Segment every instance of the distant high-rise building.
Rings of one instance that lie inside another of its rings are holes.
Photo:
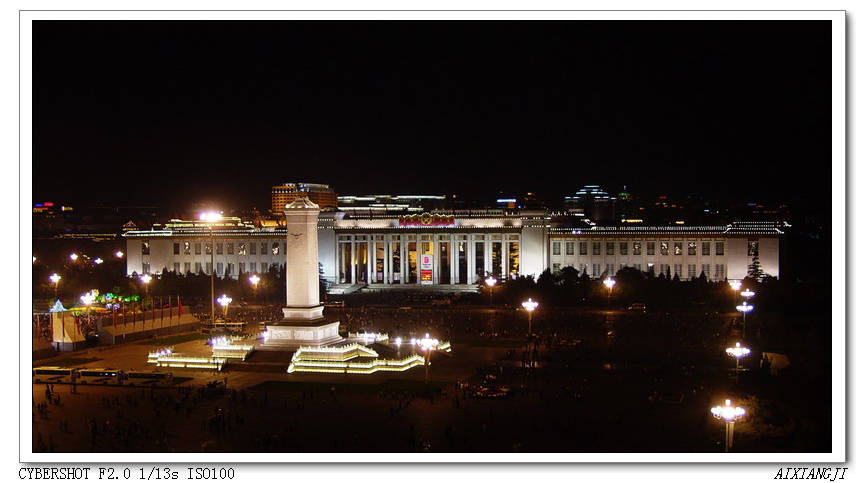
[[[294,201],[299,193],[306,195],[311,201],[319,206],[321,210],[336,209],[338,205],[337,200],[337,194],[329,185],[308,183],[284,183],[284,184],[272,187],[271,194],[272,201],[271,212],[277,215],[282,216],[285,206]]]

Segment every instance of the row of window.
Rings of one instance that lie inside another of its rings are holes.
[[[286,242],[281,243],[275,242],[272,243],[268,242],[228,242],[226,243],[220,242],[215,243],[217,255],[233,255],[235,254],[243,256],[248,255],[278,255],[285,252],[286,248]],[[204,255],[211,255],[212,247],[211,242],[184,242],[173,242],[173,254],[178,255],[182,254],[187,255],[202,255],[202,247]],[[146,242],[141,243],[142,249],[142,255],[150,255],[150,242]]]
[[[469,235],[455,234],[438,235],[426,234],[419,235],[410,234],[406,235],[338,235],[339,241],[383,241],[386,239],[390,241],[424,241],[465,241],[469,240]],[[503,240],[515,241],[520,239],[520,234],[472,234],[471,240]]]
[[[245,261],[237,264],[231,263],[223,264],[223,262],[216,262],[216,274],[220,276],[230,275],[234,276],[240,273],[257,273],[267,272],[270,268],[279,269],[281,263],[272,263],[262,262],[260,265],[256,262],[250,262],[248,272]],[[190,272],[196,274],[203,271],[208,275],[212,272],[212,266],[210,262],[203,263],[199,262],[183,262],[181,272],[181,262],[173,262],[173,270],[177,273],[186,273]],[[144,266],[145,272],[149,272],[149,264],[145,262]],[[234,272],[237,267],[238,273]]]
[[[712,251],[712,242],[675,242],[671,243],[667,241],[656,242],[652,241],[624,241],[616,242],[612,241],[602,242],[591,242],[592,255],[601,255],[603,245],[605,255],[611,256],[616,254],[616,248],[618,243],[618,254],[623,256],[632,255],[639,256],[643,254],[651,256],[656,255],[656,248],[660,255],[681,255],[696,256],[699,248],[701,256],[710,256]],[[575,255],[575,247],[580,255],[588,255],[589,242],[585,241],[576,242],[572,241],[552,241],[552,255],[562,255],[562,244],[564,244],[564,255]],[[714,242],[714,255],[719,256],[724,256],[724,241]],[[757,242],[749,242],[749,253],[752,243],[756,248]]]
[[[712,264],[701,264],[699,273],[697,264],[687,264],[687,273],[683,272],[683,264],[673,264],[672,267],[668,264],[660,263],[655,269],[655,264],[649,263],[645,271],[652,272],[656,275],[660,275],[683,278],[687,275],[688,279],[699,277],[701,273],[716,280],[723,280],[726,276],[725,264],[715,264],[712,272]],[[602,276],[613,276],[616,272],[615,264],[609,264],[592,263],[590,274],[588,264],[580,264],[576,267],[579,272],[588,274],[595,279]],[[630,267],[643,272],[642,264],[618,264],[618,271],[626,267]],[[561,269],[561,263],[553,263],[553,271],[558,273]]]

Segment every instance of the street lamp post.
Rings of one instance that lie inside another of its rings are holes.
[[[142,324],[144,325],[146,322],[146,315],[144,302],[145,304],[148,300],[149,292],[149,283],[151,282],[152,278],[147,272],[140,277],[140,281],[143,283],[145,290],[145,296],[141,303],[142,317]],[[153,324],[153,317],[151,323],[151,328]],[[151,310],[152,318],[153,314]],[[151,306],[152,309],[152,303]]]
[[[746,299],[742,306],[737,306],[737,310],[743,311],[743,335],[745,335],[745,316],[746,312],[748,312],[753,309],[753,306],[748,305],[747,301],[748,302],[756,293],[749,289],[747,289],[739,294]],[[738,307],[750,307],[743,310]]]
[[[152,279],[152,277],[148,274],[146,273],[140,277],[140,281],[144,284],[145,290],[145,294],[148,295],[149,293],[149,284]]]
[[[742,313],[742,333],[743,337],[746,337],[745,329],[746,327],[746,314],[752,310],[753,310],[754,306],[750,305],[746,301],[739,305],[735,308]]]
[[[497,281],[494,277],[490,276],[485,281],[489,288],[490,294],[490,305],[492,308],[493,298],[493,289]]]
[[[60,281],[62,277],[55,273],[48,278],[53,282],[54,286],[55,298],[56,300],[58,297],[58,289],[59,281]]]
[[[87,319],[88,325],[90,324],[92,315],[91,314],[91,304],[95,301],[97,293],[90,291],[79,298],[87,307]]]
[[[255,274],[254,274],[249,277],[249,281],[252,285],[253,289],[253,301],[255,301],[256,297],[256,291],[258,282],[259,284],[260,278]]]
[[[532,334],[532,314],[534,310],[538,307],[538,303],[529,298],[529,300],[522,303],[522,305],[528,313],[529,334],[530,338]]]
[[[228,305],[232,302],[232,298],[228,297],[226,297],[228,296],[224,294],[217,300],[222,307],[223,311],[223,318],[227,320],[227,313]]]
[[[738,384],[739,376],[739,359],[750,354],[750,349],[741,346],[741,345],[738,341],[735,347],[726,349],[727,354],[736,358],[736,381]]]
[[[603,283],[608,289],[608,306],[610,305],[612,289],[613,287],[616,283],[612,278],[607,278]]]
[[[206,212],[199,215],[200,220],[206,221],[208,223],[210,235],[211,272],[211,319],[211,323],[215,322],[215,281],[214,277],[215,271],[215,264],[214,260],[215,244],[213,228],[213,223],[222,219],[222,215],[220,213],[212,212]]]
[[[428,371],[430,359],[430,355],[431,351],[435,349],[439,344],[439,340],[430,338],[428,332],[424,338],[418,339],[415,341],[421,350],[425,351],[425,381],[428,386]]]
[[[725,448],[725,452],[729,452],[732,447],[735,421],[741,418],[745,415],[745,408],[731,406],[731,400],[727,399],[724,406],[716,406],[710,409],[715,418],[724,420],[726,423]]]

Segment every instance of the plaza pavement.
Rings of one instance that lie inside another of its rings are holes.
[[[53,398],[60,397],[60,404],[47,403],[47,419],[33,410],[33,452],[80,453],[120,452],[124,453],[207,452],[236,453],[238,462],[247,451],[272,455],[274,461],[295,460],[303,453],[388,453],[435,452],[482,458],[482,453],[559,453],[563,459],[586,453],[673,453],[718,452],[724,426],[707,416],[709,405],[730,388],[725,362],[717,353],[724,346],[723,317],[707,314],[681,318],[584,315],[534,316],[539,360],[533,368],[522,367],[523,348],[494,347],[483,342],[489,331],[519,333],[525,318],[502,310],[493,322],[479,313],[434,312],[395,316],[389,312],[343,312],[336,315],[354,326],[352,330],[382,328],[388,332],[443,333],[454,342],[452,355],[436,357],[430,368],[430,379],[444,387],[429,394],[417,383],[412,390],[377,390],[377,385],[395,380],[424,381],[423,366],[398,374],[349,375],[289,374],[266,372],[172,370],[181,382],[173,388],[77,387],[55,384]],[[99,358],[87,366],[147,370],[146,355],[159,345],[128,344],[78,356]],[[489,374],[512,389],[511,397],[499,400],[471,398],[467,390]],[[210,349],[202,340],[175,344],[175,352],[209,355]],[[200,389],[213,380],[226,381],[228,390],[222,397],[205,397]],[[556,347],[554,339],[572,338],[584,341],[578,348]],[[45,384],[33,384],[34,406],[45,401]],[[606,338],[611,329],[619,338]]]

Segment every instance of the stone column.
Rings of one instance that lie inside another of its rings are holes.
[[[304,196],[298,196],[296,200],[286,206],[284,213],[286,217],[286,307],[284,311],[286,318],[295,318],[308,319],[321,317],[323,308],[320,304],[319,295],[318,248],[317,226],[319,207]]]

